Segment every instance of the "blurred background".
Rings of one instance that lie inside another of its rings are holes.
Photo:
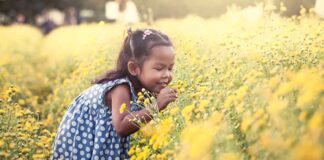
[[[135,23],[139,21],[145,21],[149,23],[160,18],[181,18],[191,14],[207,18],[220,16],[221,14],[225,13],[228,7],[234,5],[241,7],[246,7],[261,2],[266,2],[261,0],[229,0],[225,1],[215,0],[176,0],[178,1],[170,0],[116,0],[0,0],[0,25],[6,25],[24,23],[31,24],[43,28],[43,32],[46,34],[53,28],[63,25],[69,25],[101,21],[110,22],[122,21],[127,24]],[[285,16],[289,16],[298,15],[302,5],[307,9],[314,7],[316,3],[316,0],[273,0],[271,1],[265,1],[275,4],[279,8],[280,4],[284,4],[286,6],[286,10],[282,13]]]

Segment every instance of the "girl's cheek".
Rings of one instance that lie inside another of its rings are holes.
[[[173,76],[171,75],[169,80],[169,84],[173,79]]]

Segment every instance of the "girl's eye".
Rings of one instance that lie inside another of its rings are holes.
[[[160,71],[163,69],[161,68],[154,68],[155,70]]]

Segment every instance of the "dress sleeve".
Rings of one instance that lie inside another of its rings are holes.
[[[137,98],[135,93],[134,90],[133,86],[130,80],[126,77],[127,78],[122,78],[110,81],[104,84],[103,87],[104,88],[101,95],[102,96],[101,99],[103,100],[103,104],[107,106],[107,104],[105,102],[105,96],[107,92],[108,92],[113,88],[118,85],[123,84],[125,83],[129,85],[131,96],[131,100],[134,102],[136,102]],[[131,111],[135,111],[139,110],[139,109],[134,103],[131,107]]]

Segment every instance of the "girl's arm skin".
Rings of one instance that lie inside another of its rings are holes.
[[[114,87],[106,96],[106,104],[110,104],[112,111],[112,123],[118,135],[122,137],[126,137],[131,134],[139,130],[139,127],[132,122],[130,120],[134,118],[135,115],[142,123],[148,123],[152,118],[149,111],[145,108],[140,110],[136,112],[132,112],[132,116],[129,112],[126,111],[122,113],[120,113],[120,107],[124,102],[126,105],[126,110],[130,111],[131,109],[130,101],[131,99],[129,92],[129,86],[125,84],[124,84]],[[159,110],[163,110],[168,104],[176,99],[176,91],[169,88],[164,88],[166,89],[161,90],[160,94],[158,95],[157,100]]]

